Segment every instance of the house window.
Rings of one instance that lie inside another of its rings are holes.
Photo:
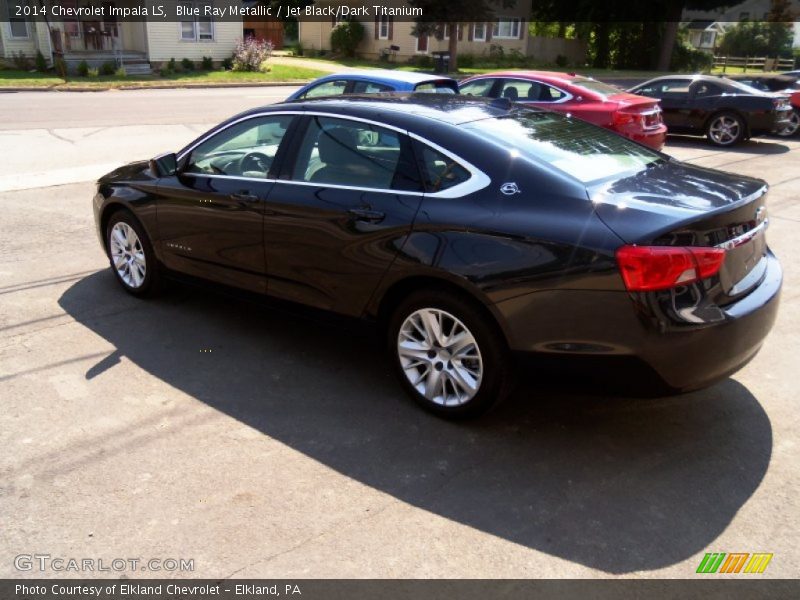
[[[502,39],[515,39],[519,38],[521,20],[518,18],[503,18],[496,20],[493,26],[492,37]]]
[[[379,26],[379,39],[389,39],[390,17],[385,15],[380,17]]]
[[[449,23],[444,25],[443,39],[449,40],[450,34],[450,25]]]
[[[486,24],[482,22],[479,23],[474,23],[473,41],[486,41]]]
[[[701,47],[713,47],[714,43],[715,33],[712,31],[704,31],[702,34],[701,43]]]
[[[180,30],[181,40],[186,41],[213,41],[214,37],[214,31],[212,18],[203,16],[203,7],[207,4],[202,2],[186,2],[182,3],[189,8],[200,8],[201,16],[193,17],[184,17],[180,22]]]
[[[29,36],[28,22],[24,18],[10,17],[9,20],[9,25],[11,38],[28,38]]]

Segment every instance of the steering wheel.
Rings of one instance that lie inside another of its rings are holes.
[[[250,171],[262,172],[266,178],[273,158],[261,152],[250,152],[243,157],[240,162],[240,171],[243,173]]]

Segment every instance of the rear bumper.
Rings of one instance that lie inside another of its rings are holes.
[[[666,141],[667,128],[664,124],[656,128],[646,130],[639,128],[622,128],[617,131],[632,140],[659,151],[663,149]]]
[[[782,282],[782,270],[775,256],[769,253],[767,272],[761,284],[744,298],[721,309],[724,315],[723,319],[713,324],[664,324],[641,312],[627,292],[569,290],[535,293],[501,302],[495,306],[504,319],[511,350],[541,354],[606,358],[634,357],[647,364],[669,387],[682,391],[704,387],[738,370],[757,353],[774,323],[777,313]]]

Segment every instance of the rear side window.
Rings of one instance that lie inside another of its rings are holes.
[[[651,97],[662,98],[668,97],[687,96],[689,92],[689,86],[692,81],[686,80],[662,80],[648,84],[637,89],[635,93]]]
[[[480,79],[464,84],[460,89],[460,93],[463,95],[480,96],[485,97],[489,95],[496,80],[494,79]]]
[[[388,85],[373,82],[363,81],[357,81],[353,83],[352,93],[356,94],[360,94],[364,93],[368,94],[373,93],[389,92],[394,91],[394,88]]]
[[[300,98],[309,98],[338,95],[344,94],[348,82],[344,80],[337,80],[321,83],[311,88],[301,95]]]
[[[501,93],[501,97],[507,98],[512,101],[531,102],[555,102],[566,98],[566,94],[558,89],[546,84],[534,81],[514,80],[506,80],[503,85]]]
[[[367,123],[342,119],[316,116],[310,118],[292,174],[292,180],[312,183],[350,186],[360,188],[388,190],[422,191],[408,137],[398,132]]]
[[[423,178],[424,187],[426,192],[433,193],[445,190],[465,182],[471,178],[471,173],[454,159],[435,149],[421,142],[415,142],[414,149]]]

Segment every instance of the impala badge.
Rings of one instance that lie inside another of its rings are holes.
[[[506,195],[512,195],[516,194],[521,193],[521,191],[516,183],[512,182],[508,182],[503,184],[500,188],[501,192]]]

